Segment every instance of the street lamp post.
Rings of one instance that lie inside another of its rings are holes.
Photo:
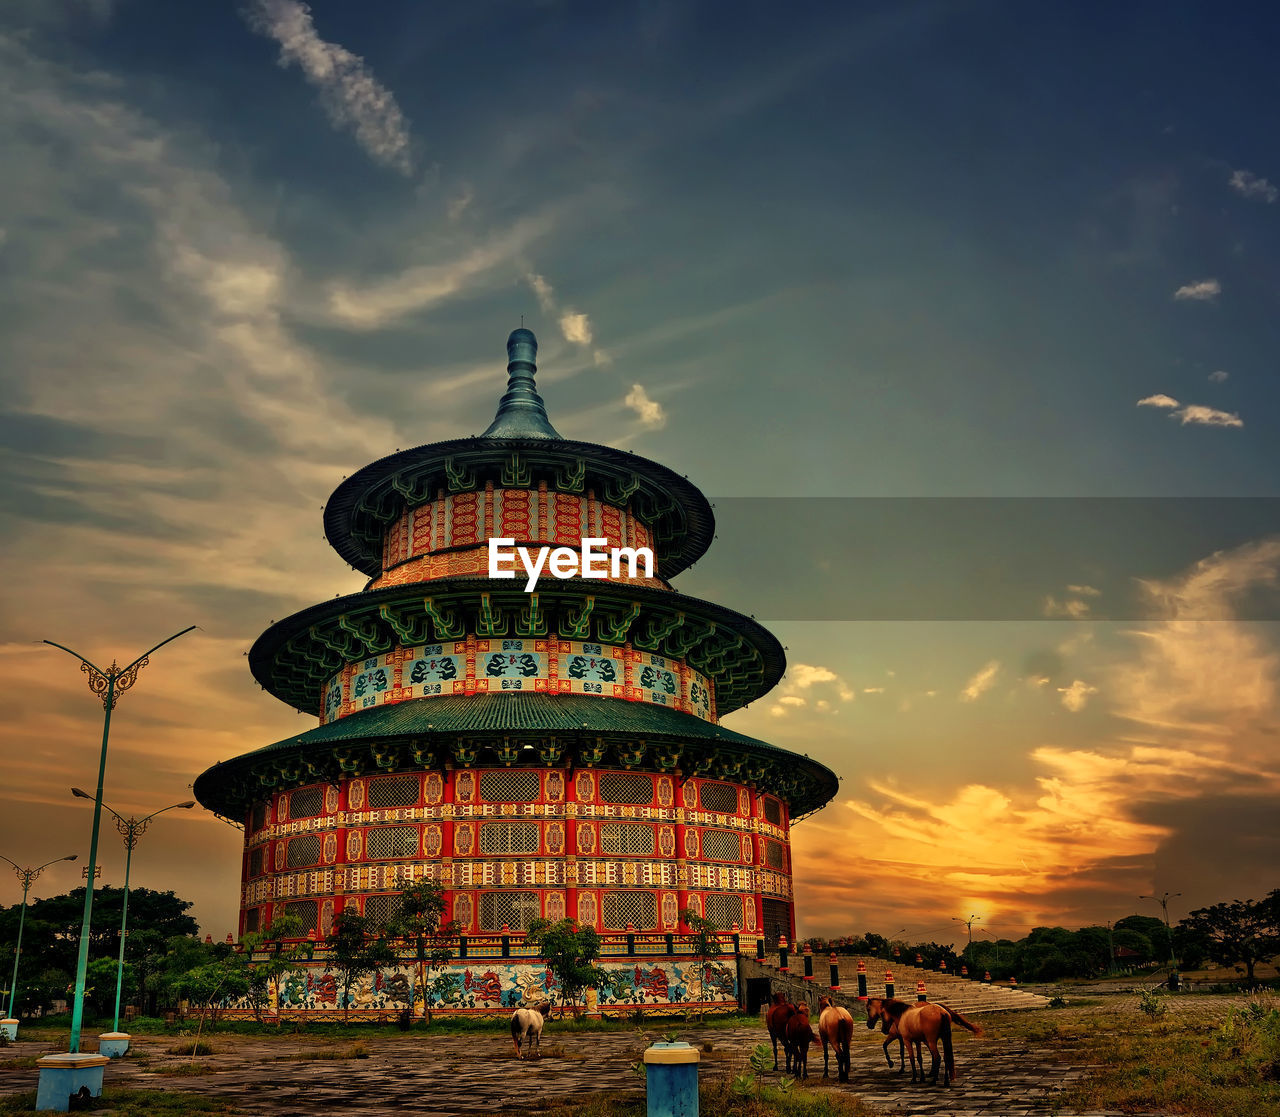
[[[125,944],[127,932],[127,913],[131,856],[139,838],[147,829],[151,820],[159,814],[174,809],[191,809],[196,805],[194,801],[186,801],[160,809],[140,819],[133,816],[126,818],[104,803],[101,805],[114,816],[116,827],[123,839],[127,852],[123,891],[122,911],[113,1032],[119,1036],[119,1026]],[[92,801],[93,797],[79,788],[71,788],[74,796]]]
[[[1176,991],[1179,984],[1176,959],[1174,953],[1171,929],[1168,916],[1168,902],[1170,898],[1180,897],[1182,893],[1166,891],[1163,896],[1141,895],[1138,899],[1155,901],[1161,904],[1166,931],[1169,950],[1171,970],[1170,977],[1170,989]]]
[[[66,652],[81,662],[81,673],[87,674],[89,688],[101,698],[104,710],[104,722],[88,866],[88,879],[79,945],[75,990],[69,1049],[70,1055],[78,1054],[82,1027],[93,897],[92,883],[95,873],[106,759],[112,711],[120,695],[135,685],[140,670],[148,664],[150,655],[168,643],[193,630],[197,626],[190,626],[164,640],[123,668],[113,660],[109,669],[103,670],[70,648],[49,640],[43,642]]]
[[[4,1022],[14,1021],[10,1028],[15,1034],[8,1037],[12,1040],[16,1037],[16,1018],[14,1012],[16,1001],[18,973],[28,894],[31,885],[48,866],[63,861],[75,861],[78,855],[72,855],[53,859],[40,866],[25,869],[1,854],[0,858],[12,865],[23,888],[23,895],[13,971],[6,1012],[8,1019]]]

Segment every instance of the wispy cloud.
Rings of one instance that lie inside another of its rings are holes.
[[[1098,693],[1098,688],[1076,679],[1069,686],[1056,688],[1061,696],[1061,704],[1071,712],[1078,712],[1084,708],[1089,696]]]
[[[313,24],[310,6],[297,0],[252,0],[244,15],[252,30],[280,44],[280,65],[297,64],[310,84],[319,89],[321,102],[333,126],[353,132],[357,142],[374,161],[409,176],[413,170],[408,122],[391,92],[377,81],[361,58],[337,44],[321,40]]]
[[[1157,394],[1138,400],[1137,406],[1147,406],[1170,410],[1170,418],[1177,419],[1181,425],[1199,425],[1215,427],[1241,428],[1245,425],[1238,414],[1224,411],[1203,405],[1189,404],[1184,406],[1177,400],[1167,395]]]
[[[1208,375],[1208,380],[1213,383],[1221,383],[1226,381],[1229,377],[1229,373],[1224,370],[1215,370]]]
[[[624,400],[625,405],[634,412],[644,426],[653,429],[658,429],[665,425],[667,418],[665,410],[660,403],[650,398],[642,384],[634,383]]]
[[[1222,290],[1220,282],[1215,278],[1209,278],[1181,286],[1175,291],[1173,296],[1175,300],[1208,301],[1215,300]]]
[[[1001,667],[1000,661],[992,660],[971,677],[967,684],[960,693],[960,700],[972,702],[976,700],[994,685]]]
[[[857,694],[837,673],[825,666],[799,663],[790,665],[769,711],[772,717],[783,717],[792,710],[807,707],[812,699],[814,709],[821,713],[839,713],[834,699],[849,702],[855,700]]]
[[[1266,203],[1275,203],[1280,197],[1280,189],[1265,178],[1256,175],[1247,170],[1241,169],[1233,171],[1229,180],[1229,186],[1245,198],[1261,200]]]
[[[535,295],[544,314],[556,321],[562,336],[567,342],[589,349],[594,363],[598,366],[605,366],[611,363],[611,358],[605,350],[593,346],[593,331],[588,315],[570,307],[562,306],[557,298],[553,287],[545,277],[534,272],[527,272],[525,278]]]
[[[1201,425],[1217,427],[1242,428],[1244,423],[1238,414],[1224,411],[1201,405],[1188,405],[1175,413],[1174,417],[1178,418],[1182,425]]]
[[[1089,603],[1079,598],[1070,598],[1060,601],[1053,595],[1047,595],[1042,611],[1046,618],[1060,618],[1081,619],[1087,617],[1091,610]]]

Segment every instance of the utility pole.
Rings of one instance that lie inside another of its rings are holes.
[[[1180,897],[1182,893],[1166,891],[1160,898],[1153,895],[1140,895],[1139,900],[1153,900],[1161,904],[1166,929],[1169,952],[1169,958],[1171,969],[1169,982],[1171,990],[1177,990],[1179,983],[1176,960],[1174,952],[1171,929],[1168,916],[1168,902],[1171,897]]]

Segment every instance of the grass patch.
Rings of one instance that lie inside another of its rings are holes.
[[[298,1061],[366,1059],[370,1057],[370,1049],[363,1043],[359,1042],[345,1048],[334,1047],[324,1048],[317,1048],[305,1051],[275,1056],[275,1060]]]
[[[864,1105],[860,1099],[842,1090],[832,1089],[820,1090],[796,1086],[785,1092],[775,1087],[765,1086],[752,1096],[743,1096],[736,1093],[728,1079],[702,1084],[699,1093],[700,1112],[718,1117],[881,1117],[880,1112]],[[553,1105],[541,1112],[550,1117],[645,1117],[647,1104],[644,1096],[596,1095],[582,1102]]]
[[[36,1067],[38,1058],[43,1056],[26,1056],[0,1060],[0,1069],[33,1069]]]
[[[1261,1113],[1280,1113],[1280,1010],[1273,997],[1229,1009],[1224,1019],[1186,1011],[1149,1017],[1136,1007],[1070,1017],[1069,1010],[1054,1012],[1051,1019],[1001,1021],[990,1030],[1001,1039],[1022,1039],[1031,1044],[1046,1044],[1046,1050],[1065,1060],[1089,1063],[1093,1068],[1086,1079],[1065,1089],[1055,1101],[1061,1111],[1097,1110],[1148,1111],[1197,1117],[1254,1117]]]
[[[215,1053],[215,1048],[205,1041],[188,1041],[178,1042],[166,1049],[168,1054],[183,1056],[207,1056]]]
[[[232,1115],[239,1112],[229,1102],[186,1093],[157,1090],[105,1087],[101,1097],[91,1101],[91,1110],[109,1110],[119,1117],[164,1117],[194,1113]],[[0,1098],[0,1113],[7,1115],[35,1115],[36,1090]]]

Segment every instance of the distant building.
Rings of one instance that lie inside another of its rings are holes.
[[[195,782],[196,797],[208,808],[245,826],[241,934],[263,928],[283,909],[323,940],[343,906],[382,924],[395,914],[400,887],[425,877],[441,883],[462,936],[455,989],[446,980],[436,1008],[474,1011],[537,996],[546,989],[544,966],[521,954],[520,931],[536,918],[571,918],[606,935],[610,964],[628,979],[598,1007],[732,1001],[737,992],[728,971],[698,970],[680,944],[682,911],[691,907],[754,949],[756,937],[794,936],[789,827],[833,798],[838,780],[825,766],[721,726],[719,718],[768,692],[784,673],[784,653],[774,635],[746,616],[670,589],[669,580],[704,554],[713,537],[713,513],[702,492],[673,471],[626,451],[563,439],[552,427],[534,381],[537,339],[524,328],[508,338],[508,388],[483,435],[423,446],[377,460],[338,485],[323,514],[328,541],[343,558],[370,578],[363,592],[323,602],[270,626],[249,652],[250,669],[264,689],[320,721],[317,727],[208,769]],[[579,548],[584,537],[655,552],[653,577],[543,579],[527,594],[524,581],[488,578],[488,540],[502,536],[522,545]],[[281,1011],[334,1011],[338,1007],[319,952],[314,965],[279,992]],[[404,998],[404,973],[377,974],[355,1000],[357,1009],[387,1011]]]

